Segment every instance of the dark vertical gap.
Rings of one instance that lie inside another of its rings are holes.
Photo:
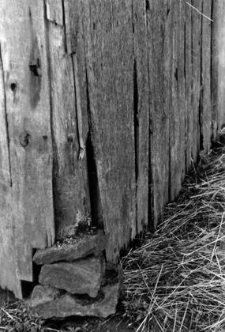
[[[9,173],[10,183],[10,187],[12,187],[12,175],[11,164],[10,147],[10,141],[9,126],[7,110],[7,106],[6,91],[5,82],[4,71],[2,54],[1,43],[0,46],[0,65],[2,73],[3,89],[5,90],[3,91],[4,97],[3,95],[4,100],[4,104],[5,120],[6,134],[8,153]],[[12,88],[12,83],[11,86]]]
[[[33,277],[33,281],[29,282],[30,281],[21,280],[21,286],[22,296],[24,299],[29,298],[35,286],[38,285],[38,281],[40,273],[42,266],[40,265],[35,264],[37,263],[32,262]],[[34,248],[32,250],[32,257],[33,257],[35,253],[37,250],[38,249]]]
[[[191,72],[192,76],[191,83],[191,107],[193,107],[193,75],[193,64],[194,52],[193,45],[194,47],[193,32],[194,34],[193,27],[193,11],[191,10],[191,42]],[[192,141],[191,150],[191,165],[194,166],[194,162],[193,147],[193,143]],[[192,6],[194,5],[193,0],[190,1],[190,2]]]
[[[33,282],[25,281],[26,280],[21,280],[21,287],[22,297],[23,299],[27,299],[30,298],[30,297],[35,286],[38,285],[38,280]],[[40,273],[40,270],[38,273],[33,271],[34,275],[36,273],[37,277]]]
[[[201,14],[201,33],[200,40],[201,38],[200,51],[200,87],[199,106],[199,129],[200,151],[203,150],[204,150],[204,146],[203,127],[203,86],[203,16]],[[203,8],[204,6],[202,1],[202,5],[201,12],[204,13]]]
[[[58,156],[57,150],[57,146],[55,137],[54,133],[53,120],[53,104],[51,92],[51,66],[50,51],[49,30],[49,24],[47,18],[47,8],[46,1],[44,0],[44,13],[45,23],[46,45],[47,62],[48,68],[49,85],[48,89],[50,106],[50,128],[51,132],[52,148],[52,181],[53,199],[53,203],[54,219],[56,222],[57,208],[57,196],[58,198],[57,191],[57,179],[59,172],[59,168],[57,154]],[[57,235],[57,224],[55,221],[55,232]]]
[[[168,122],[169,130],[169,140],[168,145],[169,143],[168,164],[168,190],[167,194],[169,203],[171,200],[171,181],[172,183],[171,174],[171,168],[172,170],[171,163],[171,126],[170,115],[172,114],[169,114],[169,124]],[[171,97],[171,104],[169,108],[169,110],[172,110],[173,102],[172,84],[173,84],[172,80],[173,80],[172,76],[173,74],[173,54],[174,50],[173,43],[173,30],[174,32],[173,25],[173,18],[175,15],[174,11],[173,11],[174,7],[172,7],[172,3],[170,1],[171,8],[170,12],[173,12],[170,14],[171,16],[171,36],[170,34],[172,51],[171,53],[172,57],[171,58],[171,85],[170,89]]]
[[[214,105],[213,104],[213,99],[214,101],[212,90],[213,92],[213,85],[215,89],[214,81],[213,62],[213,58],[214,54],[213,49],[213,37],[214,25],[212,21],[211,28],[211,35],[210,52],[210,95],[212,111],[211,122],[211,143],[213,140],[213,109]],[[213,0],[211,2],[211,16],[210,16],[212,20],[214,19],[213,14],[214,16],[213,5]]]
[[[66,24],[65,9],[65,1],[68,1],[66,0],[61,0],[62,10],[62,15],[64,30],[64,41],[65,53],[68,53],[67,44],[66,35],[67,33],[66,28],[67,30]]]
[[[134,111],[133,122],[134,120],[133,126],[134,124],[134,144],[135,164],[135,172],[136,192],[135,194],[136,198],[136,229],[138,229],[138,222],[139,224],[138,215],[138,188],[139,168],[139,127],[138,108],[138,91],[137,72],[137,64],[135,59],[134,58],[133,69],[133,95]]]
[[[90,198],[91,214],[93,227],[94,226],[101,229],[104,228],[101,203],[100,197],[100,193],[98,177],[96,161],[95,157],[93,141],[92,132],[92,125],[91,116],[90,101],[89,86],[88,81],[87,66],[86,69],[86,85],[87,107],[88,119],[89,125],[89,129],[86,141],[86,147],[87,165],[88,179]]]
[[[134,90],[133,90],[134,110],[134,133],[135,153],[135,175],[136,183],[137,185],[139,174],[139,123],[138,104],[139,100],[138,91],[137,72],[137,66],[136,61],[134,58],[133,71],[133,84]]]

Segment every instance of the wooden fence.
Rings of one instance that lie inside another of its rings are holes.
[[[120,250],[146,226],[159,220],[164,204],[178,196],[185,173],[197,159],[201,151],[208,151],[211,143],[225,122],[225,5],[223,0],[88,0],[2,0],[0,6],[0,209],[0,247],[0,285],[14,291],[21,298],[20,280],[33,281],[32,255],[34,249],[50,247],[65,227],[75,224],[91,215],[93,224],[110,235],[109,246],[106,253],[108,260],[117,260]]]

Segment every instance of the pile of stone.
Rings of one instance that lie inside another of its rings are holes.
[[[45,319],[52,318],[61,318],[75,315],[82,316],[89,316],[106,317],[115,313],[120,290],[121,273],[118,267],[111,264],[106,264],[103,253],[107,245],[107,238],[101,230],[94,234],[85,234],[73,238],[69,241],[64,241],[44,250],[38,250],[33,257],[33,261],[41,267],[39,278],[39,284],[34,288],[29,302],[30,306],[34,310]]]

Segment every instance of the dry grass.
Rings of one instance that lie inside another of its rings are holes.
[[[42,329],[43,320],[39,317],[35,315],[31,315],[27,307],[24,302],[25,301],[15,301],[11,303],[7,303],[0,308],[0,332],[2,331],[13,332],[37,332],[39,331],[44,332],[44,328]]]
[[[65,330],[63,329],[56,329],[46,325],[44,319],[43,319],[33,312],[30,311],[25,301],[21,300],[17,300],[19,301],[14,301],[10,303],[5,303],[0,309],[0,332],[77,332],[72,327]]]
[[[175,331],[225,331],[225,325],[225,148],[217,147],[201,160],[199,167],[187,181],[182,194],[176,203],[169,204],[165,210],[163,222],[150,239],[146,240],[140,248],[133,250],[123,259],[124,279],[126,298],[124,302],[127,316],[135,321],[139,321],[138,332],[151,331]]]

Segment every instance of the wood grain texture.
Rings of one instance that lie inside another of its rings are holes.
[[[201,121],[202,149],[207,153],[211,147],[212,131],[212,112],[211,91],[211,77],[212,73],[211,64],[211,59],[212,55],[211,50],[211,34],[213,22],[212,22],[204,16],[202,19],[202,68],[201,67],[202,73],[202,108]],[[203,14],[210,18],[211,14],[212,8],[211,9],[212,0],[204,0],[202,4],[203,6],[202,8]]]
[[[225,126],[225,114],[224,110],[225,106],[225,82],[224,78],[225,72],[225,5],[224,1],[220,0],[219,0],[214,3],[215,8],[215,11],[216,15],[215,20],[217,20],[217,32],[216,36],[217,40],[217,44],[216,46],[218,49],[217,54],[214,54],[215,56],[218,55],[218,86],[217,84],[218,92],[218,96],[217,94],[218,102],[217,106],[218,120],[218,130]]]
[[[186,149],[187,127],[187,111],[186,107],[185,86],[185,28],[185,10],[186,2],[182,0],[179,3],[178,16],[179,14],[179,25],[178,29],[179,33],[178,39],[179,41],[178,48],[177,53],[178,51],[178,97],[179,113],[179,117],[180,125],[179,123],[180,132],[180,136],[179,140],[180,150],[179,156],[180,160],[180,168],[179,172],[180,176],[180,183],[176,191],[176,197],[179,193],[185,176],[186,166]]]
[[[49,19],[48,24],[49,55],[50,63],[51,92],[52,120],[52,127],[54,159],[53,179],[54,189],[55,220],[57,237],[66,226],[78,224],[81,219],[90,214],[90,203],[87,174],[87,164],[86,153],[81,161],[79,159],[79,144],[77,106],[77,100],[81,98],[80,91],[76,91],[75,82],[77,78],[77,84],[80,85],[80,78],[74,68],[75,64],[74,58],[76,55],[68,52],[69,48],[66,37],[66,31],[73,31],[73,26],[71,26],[69,17],[65,21],[66,26],[62,26]],[[85,114],[81,119],[81,124],[83,128],[82,135],[85,142],[88,134],[87,121],[87,107],[81,107],[81,112]],[[60,17],[64,15],[64,8],[59,6],[57,2],[51,2],[49,5],[49,12],[57,12],[59,17],[59,11],[61,11]]]
[[[212,52],[211,65],[211,69],[212,73],[211,78],[211,85],[212,107],[212,137],[213,141],[215,141],[217,137],[218,123],[218,89],[219,79],[218,81],[219,73],[219,40],[218,38],[220,25],[219,24],[218,13],[220,0],[213,0],[212,3],[212,18],[213,20],[211,38],[211,48]]]
[[[150,163],[149,154],[149,137],[150,133],[149,128],[149,113],[150,109],[149,100],[149,86],[148,63],[147,38],[147,26],[146,5],[145,1],[133,0],[133,9],[132,9],[134,32],[133,30],[134,56],[133,81],[134,123],[135,147],[135,167],[137,191],[136,194],[137,198],[137,233],[139,234],[143,229],[143,227],[148,225],[149,221],[149,161]]]
[[[6,288],[14,292],[17,297],[21,298],[21,286],[16,274],[16,254],[14,245],[13,218],[12,188],[11,169],[9,146],[8,120],[6,110],[6,88],[5,75],[2,58],[2,49],[1,47],[2,41],[0,37],[0,121],[1,125],[0,138],[0,212],[0,248],[1,246],[0,255],[0,267],[1,265],[0,282],[1,288]],[[2,27],[2,23],[0,20],[0,30]],[[0,9],[0,15],[3,13]]]
[[[172,29],[173,33],[172,42],[172,79],[171,83],[172,105],[172,110],[170,114],[170,200],[174,200],[178,193],[181,187],[182,175],[182,163],[183,161],[181,156],[182,150],[181,152],[182,135],[184,130],[183,125],[183,115],[180,108],[179,89],[179,85],[182,84],[179,80],[181,75],[181,68],[179,68],[180,57],[184,56],[179,54],[180,52],[180,2],[172,1],[172,11],[173,15],[172,22]]]
[[[155,225],[160,218],[164,204],[168,201],[169,181],[169,128],[171,101],[171,96],[168,92],[168,89],[171,84],[171,12],[170,1],[157,1],[157,3],[151,1],[149,4],[148,19],[148,36],[149,68],[150,90],[150,107],[151,161],[152,185],[152,192],[153,206]]]
[[[193,65],[192,58],[192,11],[190,7],[186,3],[185,10],[185,83],[186,107],[187,120],[186,129],[187,133],[186,140],[186,171],[188,171],[192,164],[193,159],[192,156],[192,145],[194,144],[193,129],[193,125],[194,121],[193,118],[194,114],[192,104],[192,96],[193,92],[192,83],[192,69]]]
[[[104,1],[98,2],[92,1],[87,4],[85,0],[82,4],[84,13],[84,31],[86,38],[85,43],[89,105],[92,138],[96,163],[105,230],[110,236],[109,243],[111,243],[107,251],[107,256],[109,260],[117,259],[119,251],[136,232],[135,194],[136,190],[135,177],[135,154],[134,131],[133,125],[134,121],[133,84],[133,66],[134,62],[133,53],[132,20],[132,11],[131,2],[124,1]]]
[[[193,134],[192,153],[192,157],[193,163],[197,161],[198,154],[200,150],[200,122],[201,100],[201,51],[202,33],[201,35],[202,29],[202,15],[200,14],[202,11],[202,0],[193,0],[192,4],[198,11],[192,8],[189,9],[192,11],[192,97],[193,119],[193,129],[192,136]]]
[[[2,39],[2,55],[6,86],[5,92],[6,98],[8,134],[10,138],[9,143],[9,148],[12,188],[13,221],[15,248],[17,256],[17,279],[32,281],[33,277],[32,266],[32,248],[44,248],[53,244],[54,240],[54,229],[52,187],[52,147],[50,121],[50,111],[49,88],[47,57],[44,17],[44,9],[43,2],[29,1],[4,1],[4,14],[2,18],[3,36],[7,41]]]

